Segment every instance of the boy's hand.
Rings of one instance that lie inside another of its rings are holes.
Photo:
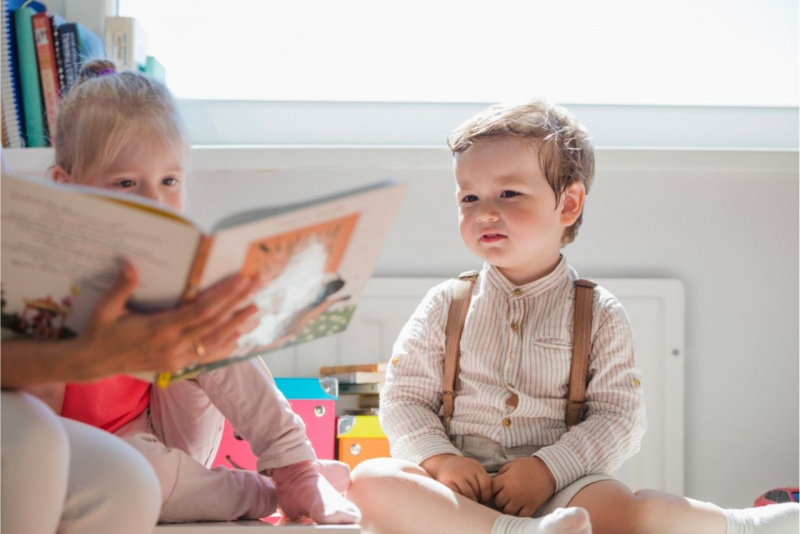
[[[554,494],[556,483],[552,474],[544,462],[536,457],[527,457],[514,460],[503,466],[492,480],[493,503],[500,510],[507,514],[523,517],[532,517],[538,508]]]
[[[442,454],[427,459],[420,465],[436,480],[445,485],[453,491],[479,503],[487,504],[491,501],[492,491],[491,479],[485,470],[477,460],[465,457],[447,454]]]

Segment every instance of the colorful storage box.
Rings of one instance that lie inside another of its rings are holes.
[[[306,433],[319,459],[334,459],[336,428],[335,403],[338,397],[338,384],[335,378],[302,377],[304,378],[275,378],[276,385],[287,399],[294,412],[301,417],[306,427]],[[220,446],[212,466],[238,467],[252,470],[256,470],[256,458],[247,442],[236,435],[228,421],[226,421]]]
[[[351,469],[366,459],[390,456],[388,440],[382,430],[377,415],[347,415],[338,417],[337,434],[338,460],[348,464]]]

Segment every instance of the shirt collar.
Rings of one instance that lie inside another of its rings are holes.
[[[515,286],[493,265],[485,263],[483,269],[483,273],[489,283],[495,288],[501,292],[513,296],[517,296],[522,298],[535,296],[545,292],[560,284],[562,284],[571,278],[568,265],[564,256],[560,254],[560,259],[557,265],[550,273],[539,279],[520,286]],[[519,290],[521,293],[515,295],[515,290]]]

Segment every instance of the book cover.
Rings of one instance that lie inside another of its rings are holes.
[[[16,56],[16,44],[14,38],[13,19],[14,21],[13,11],[22,5],[16,0],[0,0],[0,15],[2,19],[0,26],[2,33],[2,41],[0,51],[0,81],[3,85],[0,89],[0,98],[6,126],[7,146],[11,148],[20,148],[25,146],[24,121]]]
[[[52,338],[72,337],[82,330],[97,300],[109,290],[119,271],[121,257],[131,259],[141,280],[128,306],[143,311],[174,307],[231,274],[257,275],[267,282],[254,299],[261,313],[259,324],[239,340],[239,349],[226,360],[164,374],[157,379],[161,385],[278,348],[340,332],[346,328],[373,269],[405,190],[405,185],[386,182],[297,205],[273,207],[237,214],[205,230],[188,218],[139,197],[86,187],[2,176],[2,326],[24,334]]]
[[[384,362],[378,362],[374,363],[354,364],[344,365],[324,366],[320,367],[319,374],[322,375],[330,375],[339,373],[366,372],[376,372],[381,371],[385,372],[388,368],[388,363]]]
[[[134,17],[108,16],[105,22],[105,46],[108,58],[116,63],[118,71],[126,71],[130,70],[137,71],[141,68],[146,67],[147,62],[145,34]]]
[[[14,31],[17,55],[25,130],[26,147],[46,147],[46,142],[44,111],[37,59],[33,31],[32,18],[36,11],[31,7],[25,6],[14,11]]]
[[[50,141],[55,134],[57,117],[60,101],[60,88],[51,22],[51,18],[45,13],[38,13],[32,17],[33,30],[41,84],[47,120],[47,129]]]

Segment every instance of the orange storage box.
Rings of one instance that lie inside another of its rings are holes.
[[[337,431],[337,444],[338,450],[337,459],[349,465],[351,469],[366,459],[384,457],[390,457],[389,442],[382,430],[377,415],[345,415],[338,418]]]

